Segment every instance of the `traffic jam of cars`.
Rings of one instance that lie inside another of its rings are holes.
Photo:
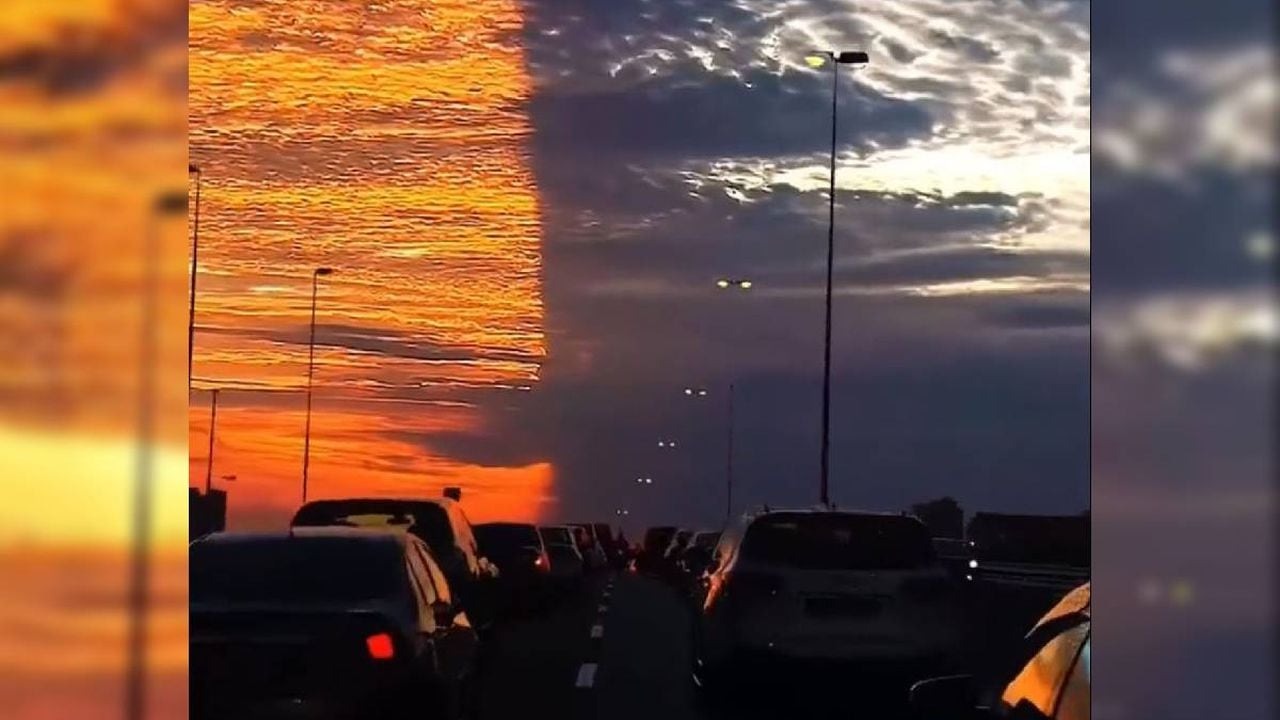
[[[459,502],[441,498],[420,500],[353,499],[312,501],[299,508],[287,530],[260,533],[218,532],[190,544],[191,717],[206,720],[241,718],[447,718],[504,717],[484,695],[506,691],[492,650],[513,627],[533,627],[567,608],[607,602],[611,591],[653,598],[637,602],[637,612],[662,616],[684,647],[659,662],[688,664],[677,673],[688,685],[652,680],[652,693],[689,693],[690,717],[751,715],[755,695],[822,679],[846,707],[887,708],[883,717],[957,718],[1089,718],[1089,583],[1047,595],[1042,587],[1015,612],[1007,590],[973,582],[972,563],[947,563],[923,522],[910,515],[817,509],[760,510],[717,530],[662,526],[649,528],[634,547],[608,523],[541,525],[517,522],[470,523]],[[1027,618],[1007,642],[998,642],[986,620],[992,616]],[[525,716],[548,717],[565,711],[529,697]],[[590,662],[577,673],[577,687],[591,687],[598,664]],[[645,658],[646,649],[626,650],[631,658]]]

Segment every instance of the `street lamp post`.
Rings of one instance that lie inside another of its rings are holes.
[[[199,220],[200,216],[200,196],[202,175],[201,168],[197,165],[189,163],[188,172],[195,175],[196,183],[190,277],[189,306],[188,368],[188,377],[189,391],[192,377],[194,338],[194,328],[197,274]]]
[[[309,354],[306,395],[306,414],[304,436],[304,453],[302,479],[302,502],[305,503],[307,499],[312,398],[312,383],[314,371],[314,358],[316,303],[319,277],[333,274],[334,269],[326,267],[321,267],[314,270],[311,303],[309,345]]]
[[[208,496],[211,490],[212,482],[214,459],[216,424],[218,397],[219,390],[216,388],[211,389],[211,409],[210,424],[208,446],[208,455],[206,472],[205,491],[205,495]]]
[[[734,403],[735,385],[731,381],[727,388],[727,429],[726,458],[726,523],[732,517],[734,429]],[[706,388],[696,387],[685,387],[684,393],[687,397],[700,398],[705,397],[709,394]]]
[[[150,574],[149,553],[153,475],[152,438],[154,427],[153,407],[157,341],[156,314],[158,279],[157,259],[161,218],[185,212],[188,198],[184,192],[165,192],[153,198],[145,231],[143,284],[138,396],[138,438],[133,498],[128,599],[126,669],[124,700],[124,720],[140,720],[145,717],[147,655],[146,651],[149,578]]]
[[[727,441],[726,474],[726,517],[725,522],[727,527],[732,517],[733,481],[734,420],[734,383],[730,382],[728,386],[728,418]]]
[[[830,406],[832,309],[833,265],[834,259],[834,222],[837,137],[837,111],[838,69],[841,64],[858,65],[868,63],[868,54],[860,51],[821,51],[813,53],[807,58],[811,66],[818,67],[829,61],[832,68],[831,139],[829,190],[829,219],[826,272],[822,414],[822,432],[820,470],[820,504],[829,507]]]

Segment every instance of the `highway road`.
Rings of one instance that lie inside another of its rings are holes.
[[[824,675],[809,669],[787,677],[754,683],[726,707],[709,708],[700,703],[689,672],[690,609],[673,589],[650,577],[620,573],[593,578],[585,590],[546,615],[513,621],[496,630],[489,647],[481,712],[483,720],[542,717],[564,720],[691,720],[730,717],[808,718],[905,717],[904,697],[912,678],[886,674],[869,668]],[[1053,602],[1051,595],[1028,598],[1023,607],[995,604],[985,590],[973,595],[967,625],[975,646],[995,651],[1001,642],[1011,641]]]

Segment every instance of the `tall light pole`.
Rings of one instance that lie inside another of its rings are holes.
[[[193,366],[194,328],[198,258],[198,240],[200,209],[200,195],[202,174],[201,169],[198,165],[189,163],[188,169],[189,175],[194,174],[196,183],[191,260],[189,302],[188,371],[188,384],[190,389]]]
[[[727,385],[727,417],[726,470],[726,524],[732,516],[733,468],[734,413],[734,400],[735,386],[732,382]],[[695,398],[704,398],[708,396],[708,389],[701,387],[686,387],[683,392],[686,397]]]
[[[820,503],[824,506],[829,506],[830,403],[832,310],[832,298],[834,247],[834,216],[836,185],[837,117],[838,69],[841,64],[858,65],[868,63],[868,54],[861,51],[816,51],[805,58],[811,66],[816,67],[829,63],[832,68],[831,143],[829,189],[829,222],[827,252],[825,300],[824,351],[822,410],[822,430],[820,476]]]
[[[734,402],[734,395],[735,385],[731,382],[728,386],[728,398],[727,402],[728,408],[727,452],[726,463],[726,510],[725,527],[727,528],[732,518],[733,480]]]
[[[145,715],[147,657],[146,652],[149,579],[149,546],[151,527],[151,499],[153,480],[152,438],[154,423],[153,411],[157,337],[156,314],[158,279],[157,265],[159,224],[163,217],[185,213],[188,201],[185,192],[167,192],[154,197],[148,214],[143,259],[143,284],[138,397],[138,440],[133,494],[131,552],[128,592],[127,659],[124,699],[124,720],[141,720]]]
[[[208,446],[208,454],[205,487],[205,495],[208,496],[211,490],[214,460],[217,407],[219,390],[216,388],[211,389],[211,409],[210,424]]]
[[[302,478],[302,503],[306,502],[307,498],[312,399],[312,384],[314,369],[314,358],[316,303],[319,277],[333,274],[334,269],[326,267],[320,267],[313,271],[313,284],[311,302],[309,346],[309,355],[306,396],[306,415],[304,435],[304,456]]]

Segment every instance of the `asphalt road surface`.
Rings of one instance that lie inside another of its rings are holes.
[[[564,601],[547,614],[511,622],[496,631],[488,651],[480,716],[485,720],[543,717],[565,720],[665,718],[671,720],[705,717],[696,710],[689,671],[688,648],[689,611],[674,591],[656,580],[623,573],[593,577],[583,592]]]
[[[721,718],[905,718],[906,690],[915,678],[882,673],[871,667],[861,671],[846,668],[828,676],[809,668],[784,678],[765,678],[736,689],[729,704],[702,702],[690,676],[689,641],[691,610],[675,590],[657,580],[627,572],[594,577],[583,591],[548,613],[511,622],[496,631],[488,651],[481,715],[484,720],[546,717],[561,720],[687,720]],[[1041,598],[1017,617],[1003,609],[999,618],[1013,630],[1004,634],[1015,639],[1046,606]],[[971,618],[972,638],[985,648],[993,648],[996,635],[978,618]],[[983,597],[978,604],[990,608],[990,598]]]

